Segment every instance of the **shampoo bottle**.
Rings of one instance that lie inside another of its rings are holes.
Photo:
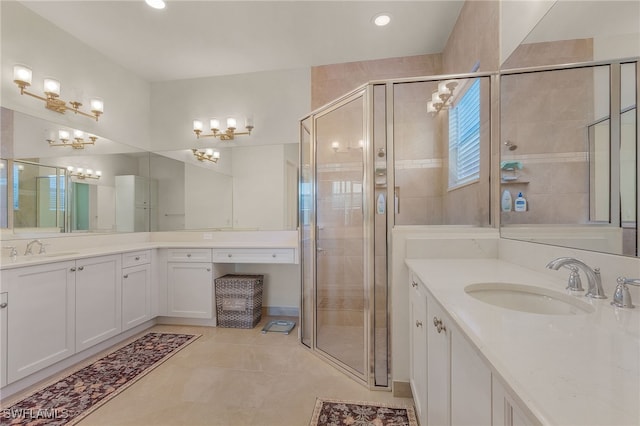
[[[385,198],[383,193],[380,193],[377,199],[376,206],[377,215],[378,214],[384,214],[386,205]]]
[[[522,193],[520,192],[519,192],[514,204],[515,208],[514,208],[516,212],[523,212],[527,210],[527,202]]]
[[[508,212],[512,211],[512,198],[510,193],[508,190],[504,190],[502,195],[501,202],[501,210],[504,212]]]

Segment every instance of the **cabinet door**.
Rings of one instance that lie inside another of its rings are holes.
[[[130,267],[123,269],[122,282],[122,330],[125,331],[146,321],[151,318],[151,269],[149,264]]]
[[[167,267],[168,303],[168,316],[211,319],[213,312],[213,281],[212,264],[196,262],[191,263],[183,262],[168,262]]]
[[[431,297],[427,297],[427,312],[428,316],[427,335],[427,425],[433,426],[450,425],[450,341],[450,325],[445,313]]]
[[[114,255],[85,259],[76,261],[76,350],[80,351],[118,334],[122,330],[121,315],[121,255]]]
[[[413,395],[416,411],[421,424],[426,424],[427,396],[427,325],[427,300],[423,290],[417,280],[411,279],[410,296],[410,383]]]
[[[471,426],[482,425],[490,425],[492,420],[491,413],[491,372],[471,345],[460,333],[455,330],[451,333],[451,425],[467,425]]]
[[[0,387],[4,387],[7,383],[7,340],[8,296],[8,292],[0,293]]]
[[[3,284],[7,286],[9,303],[7,309],[7,382],[11,383],[39,370],[55,363],[73,354],[75,350],[75,295],[73,261],[68,261],[2,271]]]
[[[526,414],[524,409],[519,406],[505,388],[498,378],[492,375],[492,426],[525,426],[538,425],[541,423],[533,419],[533,415]]]

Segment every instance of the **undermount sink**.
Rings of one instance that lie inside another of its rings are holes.
[[[465,292],[476,299],[485,303],[512,310],[530,313],[552,315],[576,315],[592,313],[595,309],[593,306],[575,297],[548,289],[529,285],[493,282],[494,283],[482,283],[470,284],[465,287]]]
[[[31,260],[35,260],[45,258],[47,258],[69,256],[77,255],[79,252],[70,251],[68,252],[57,252],[41,254],[28,255],[27,258]]]

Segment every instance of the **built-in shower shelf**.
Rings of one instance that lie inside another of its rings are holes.
[[[508,185],[523,184],[527,184],[531,183],[529,181],[513,180],[501,180],[501,184],[504,185]]]

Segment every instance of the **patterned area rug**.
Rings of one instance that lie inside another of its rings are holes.
[[[411,407],[380,403],[359,402],[325,399],[317,399],[310,426],[343,426],[347,425],[360,426],[418,426],[414,409]]]
[[[41,425],[54,426],[74,424],[105,403],[200,336],[194,335],[166,333],[148,333],[129,344],[101,358],[89,365],[39,390],[9,407],[2,407],[0,414],[0,425],[27,425],[32,426]]]

